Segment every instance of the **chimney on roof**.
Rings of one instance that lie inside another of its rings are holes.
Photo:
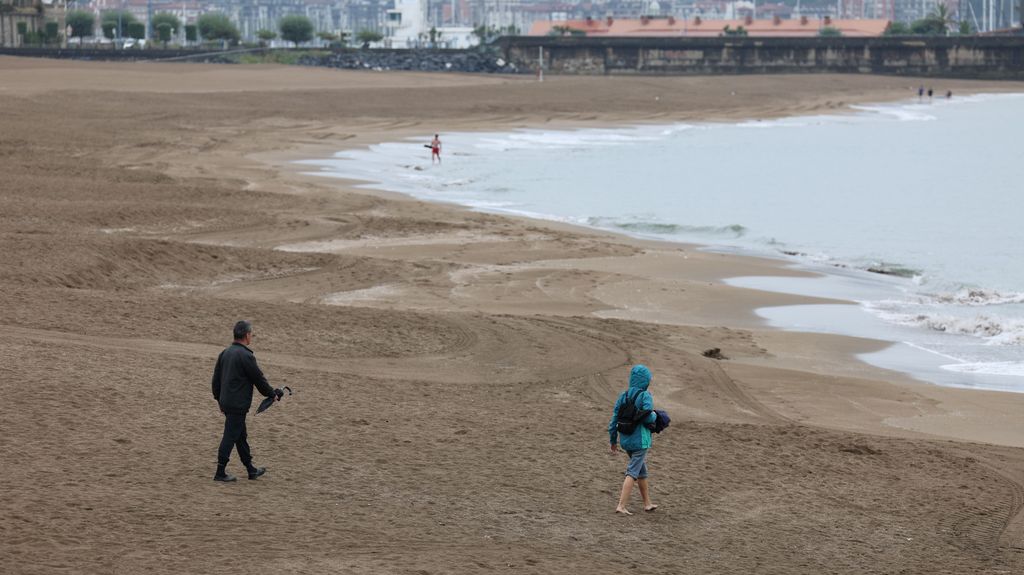
[[[802,15],[800,18],[800,24],[804,26],[808,24],[808,19],[806,15]]]
[[[745,25],[749,26],[751,25],[753,20],[753,16],[751,14],[747,14],[744,18],[744,21]]]
[[[668,15],[668,24],[671,26],[675,25],[675,23],[676,21],[674,16],[670,15],[669,17]]]
[[[609,27],[613,24],[614,20],[612,16],[607,16],[606,19],[606,23]]]
[[[591,16],[587,16],[586,19],[586,25],[588,26],[592,26],[594,25],[594,21],[592,17]]]
[[[642,15],[641,18],[641,23],[642,25],[646,25],[649,23],[650,17],[646,15]]]
[[[824,25],[826,26],[830,26],[832,23],[831,17],[827,15],[825,16],[824,17]]]
[[[781,17],[777,14],[776,13],[773,17],[773,23],[776,27],[777,26],[781,24]]]
[[[702,20],[700,16],[695,16],[694,20],[694,24],[695,26],[699,26],[702,24]]]

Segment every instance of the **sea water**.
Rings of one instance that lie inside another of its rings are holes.
[[[732,285],[850,300],[857,306],[792,306],[757,310],[768,323],[779,328],[871,337],[895,343],[885,351],[861,356],[868,362],[939,384],[1024,392],[1024,205],[1017,180],[1023,154],[1019,136],[1024,126],[1024,95],[982,95],[856,107],[850,114],[720,123],[695,123],[565,131],[533,130],[493,133],[442,133],[443,165],[432,165],[426,144],[433,135],[339,153],[332,159],[307,161],[326,175],[368,181],[375,187],[489,211],[559,220],[651,238],[702,244],[709,249],[783,258],[796,267],[824,274],[817,278],[731,278]]]

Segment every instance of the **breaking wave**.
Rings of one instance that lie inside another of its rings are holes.
[[[1024,303],[1024,293],[1015,292],[1005,293],[995,290],[972,288],[963,288],[953,293],[937,294],[932,296],[937,303],[950,304],[968,306],[985,306]]]
[[[907,313],[879,312],[880,317],[898,324],[919,327],[938,332],[972,336],[984,339],[991,345],[1003,345],[1007,346],[1024,345],[1024,320],[1013,318],[1001,318],[983,314],[979,314],[972,317],[959,317],[952,315],[936,313]]]
[[[630,233],[682,236],[708,236],[720,238],[740,238],[746,235],[748,230],[744,225],[734,224],[722,226],[698,226],[646,221],[622,221],[614,218],[596,217],[587,218],[587,225],[598,227],[619,229]]]

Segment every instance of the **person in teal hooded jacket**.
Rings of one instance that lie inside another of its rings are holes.
[[[635,482],[638,486],[643,500],[644,511],[651,512],[659,507],[651,502],[647,477],[646,457],[652,442],[652,435],[647,426],[654,423],[657,417],[653,410],[653,398],[648,389],[653,376],[646,366],[638,364],[631,369],[628,389],[619,395],[614,407],[612,417],[608,427],[611,454],[618,453],[617,442],[630,458],[617,507],[615,511],[626,515],[633,514],[626,508]],[[619,434],[617,427],[617,419],[620,407],[631,399],[639,410],[651,411],[631,434]]]

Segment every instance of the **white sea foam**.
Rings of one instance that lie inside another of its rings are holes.
[[[1005,362],[987,362],[965,363],[950,364],[939,366],[945,370],[958,373],[988,375],[1011,376],[1024,376],[1024,362],[1007,361]]]
[[[492,135],[481,138],[474,144],[478,148],[493,151],[511,151],[519,149],[544,149],[557,150],[609,146],[619,146],[660,139],[658,132],[646,130],[580,130],[578,131],[522,131],[499,135]]]
[[[855,105],[850,107],[854,109],[874,114],[888,116],[900,121],[916,122],[929,121],[935,121],[937,117],[927,112],[927,107],[921,104],[907,104],[903,105]]]
[[[964,288],[953,293],[945,293],[932,296],[936,302],[941,303],[968,306],[985,306],[1024,303],[1024,293],[1016,292],[1010,292],[1006,293],[996,290],[977,288]]]
[[[1007,346],[1024,344],[1024,320],[980,314],[969,317],[960,317],[939,312],[929,313],[911,313],[895,310],[883,310],[876,304],[865,305],[882,319],[896,324],[924,328],[931,331],[972,336],[984,339],[987,344]]]

